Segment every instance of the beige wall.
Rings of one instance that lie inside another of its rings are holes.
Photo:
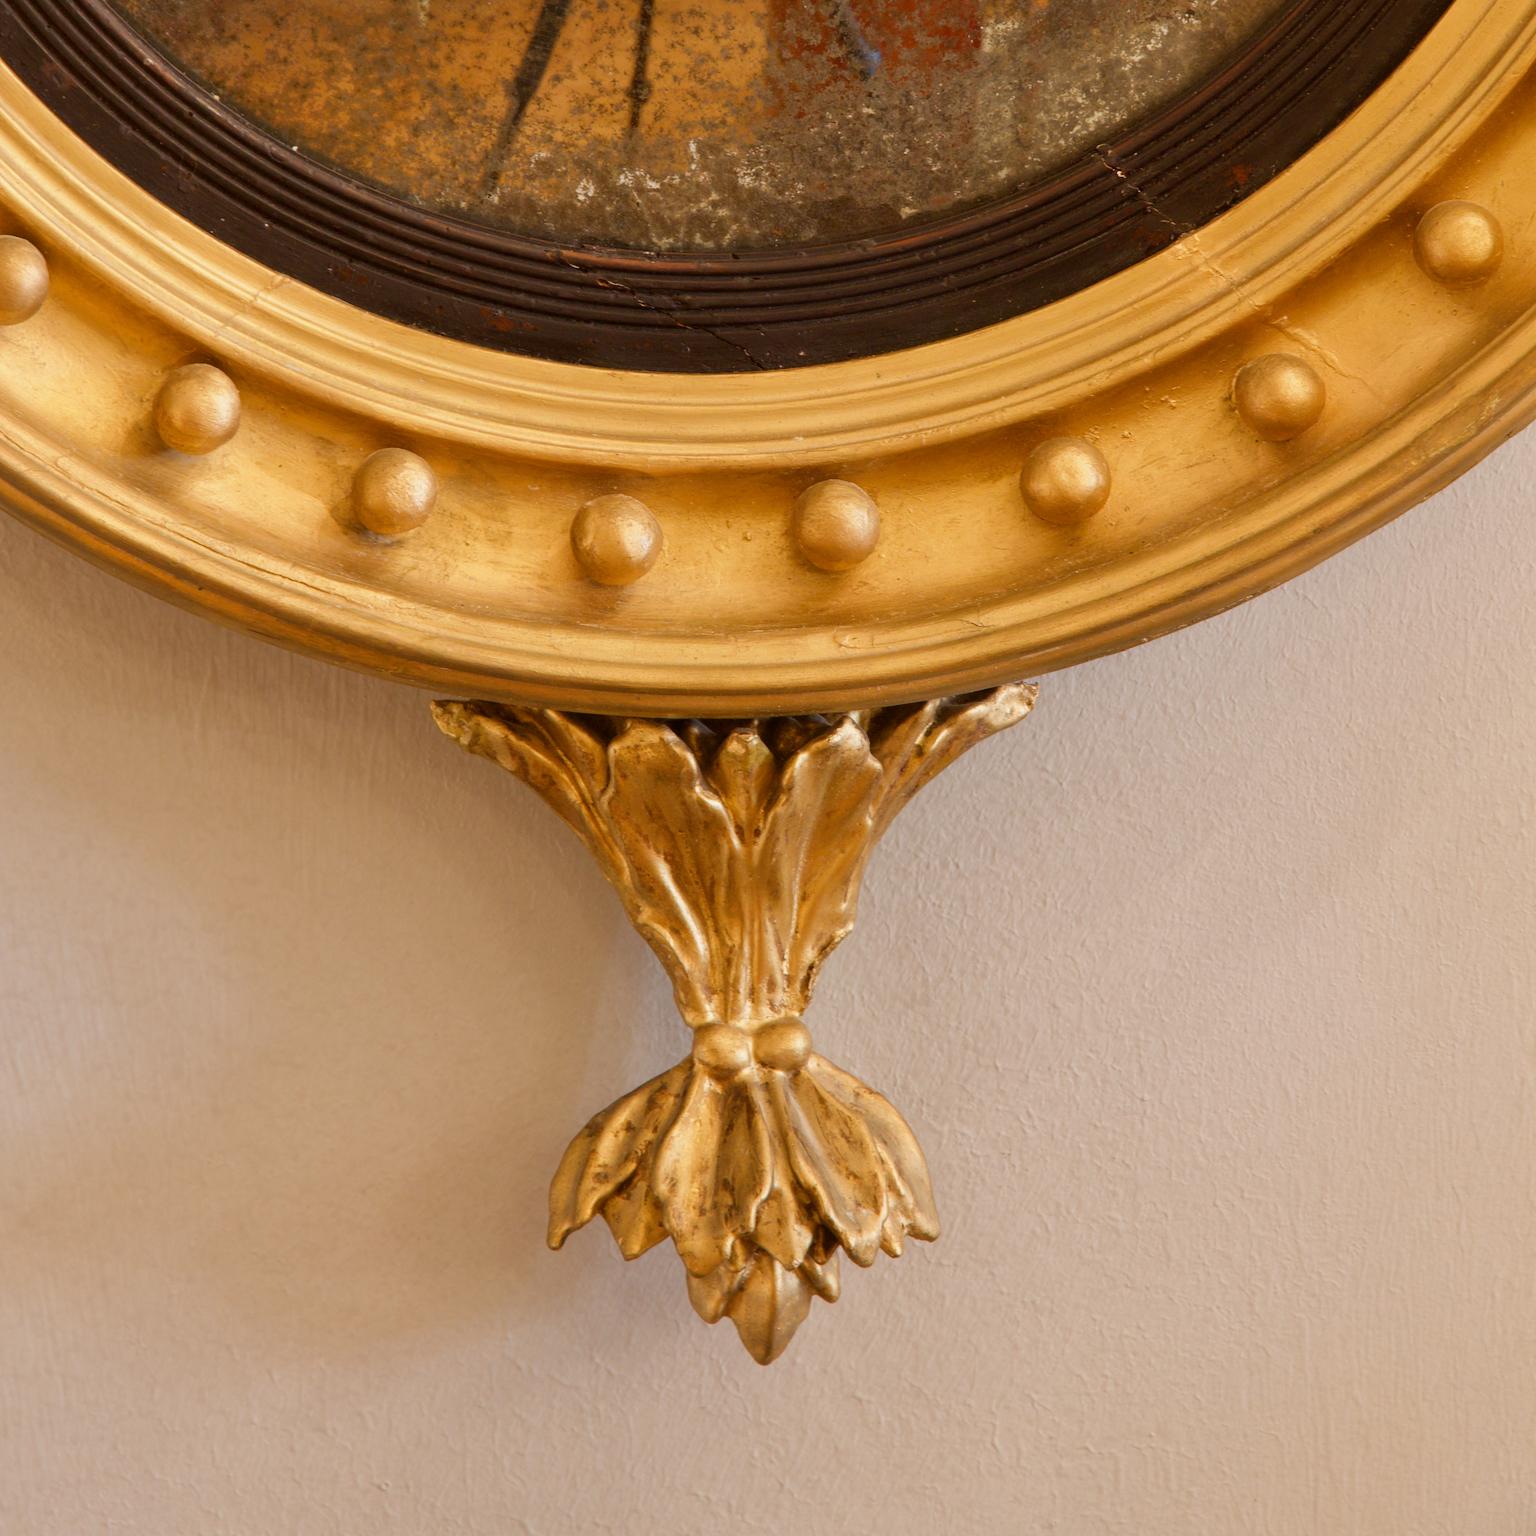
[[[670,1255],[626,1268],[597,1232],[551,1256],[540,1241],[546,1179],[585,1116],[682,1052],[661,976],[574,843],[532,796],[437,738],[418,695],[288,656],[156,604],[5,522],[0,534],[0,1521],[5,1536],[562,1536],[599,1532],[1012,1533],[1106,1536],[1526,1536],[1536,1525],[1536,438],[1432,505],[1284,591],[1180,638],[1049,681],[1036,720],[963,764],[900,823],[870,876],[862,930],[828,969],[816,1013],[828,1052],[892,1094],[926,1140],[949,1230],[939,1246],[855,1276],[769,1373],[692,1318]]]

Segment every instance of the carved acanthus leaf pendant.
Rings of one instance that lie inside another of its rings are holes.
[[[530,783],[583,838],[671,977],[679,1010],[695,1034],[690,1057],[596,1116],[570,1145],[551,1188],[551,1246],[601,1213],[626,1257],[635,1258],[670,1236],[687,1270],[689,1297],[706,1322],[730,1317],[752,1357],[765,1364],[781,1355],[815,1298],[838,1299],[840,1250],[867,1267],[881,1250],[898,1257],[907,1238],[935,1239],[939,1227],[923,1153],[904,1120],[884,1098],[813,1051],[803,1018],[820,964],[853,927],[860,881],[870,852],[901,806],[971,745],[1025,718],[1037,697],[1034,686],[1015,685],[981,695],[867,712],[726,723],[610,719],[480,703],[438,703],[433,712],[443,732]]]

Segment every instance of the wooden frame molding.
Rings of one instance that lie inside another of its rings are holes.
[[[927,697],[1073,664],[1201,618],[1292,576],[1447,482],[1530,417],[1536,376],[1536,187],[1525,173],[1536,137],[1534,0],[1458,0],[1422,47],[1339,131],[1235,210],[1142,264],[1046,308],[951,342],[839,366],[716,378],[622,374],[494,354],[384,321],[269,272],[184,223],[83,146],[12,77],[0,73],[0,203],[7,227],[47,257],[53,292],[36,316],[0,332],[0,468],[13,510],[136,580],[283,643],[424,686],[482,697],[664,715],[776,712]],[[232,440],[197,459],[166,450],[153,431],[153,404],[169,372],[191,361],[215,366],[239,388],[242,421]],[[662,547],[643,579],[616,589],[591,580],[571,549],[571,523],[589,501],[631,495],[654,515]],[[829,575],[795,541],[796,501],[826,478],[857,484],[880,509],[879,545],[851,571]],[[409,537],[377,539],[348,512],[359,466],[382,448],[407,449],[432,469],[435,509]],[[1415,230],[1445,200],[1477,203],[1504,231],[1503,262],[1474,289],[1449,284],[1416,261]],[[1317,374],[1327,400],[1314,425],[1280,443],[1233,407],[1233,380],[1247,363],[1292,355]],[[1066,438],[1089,444],[1112,477],[1101,511],[1069,525],[1021,491],[1021,474],[1042,445]]]

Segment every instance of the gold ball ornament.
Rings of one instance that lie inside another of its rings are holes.
[[[49,274],[46,259],[36,246],[24,238],[0,235],[0,325],[9,326],[21,323],[33,317],[41,308],[49,292]]]
[[[370,454],[359,467],[353,481],[352,515],[358,525],[381,538],[393,539],[414,531],[426,521],[435,506],[439,489],[437,477],[430,464],[417,454],[399,447],[387,447]]]
[[[1416,258],[1426,274],[1448,287],[1465,287],[1482,283],[1496,274],[1504,256],[1504,239],[1499,221],[1488,209],[1467,200],[1448,200],[1431,207],[1419,222],[1415,236]]]
[[[626,586],[640,579],[654,566],[663,548],[661,525],[648,507],[634,496],[616,493],[589,500],[578,512],[571,526],[571,544],[575,557],[590,579],[606,586]]]
[[[812,1043],[807,1029],[799,1019],[788,1019],[774,1022],[761,1029],[754,1038],[754,1052],[757,1062],[770,1069],[787,1072],[798,1071],[806,1065],[812,1053]]]
[[[800,553],[812,565],[825,572],[839,573],[851,570],[871,556],[880,538],[880,515],[876,502],[864,489],[850,482],[836,479],[819,482],[805,491],[798,499],[793,516],[793,535]]]
[[[692,1055],[695,1062],[701,1069],[720,1080],[729,1080],[748,1068],[753,1060],[752,1040],[746,1032],[735,1026],[722,1023],[703,1025],[695,1031]]]
[[[1021,489],[1026,505],[1035,517],[1058,528],[1076,526],[1095,516],[1106,505],[1112,489],[1112,473],[1104,455],[1092,444],[1081,438],[1059,437],[1041,443],[1030,453],[1021,475]]]
[[[224,371],[203,362],[177,367],[166,376],[155,401],[154,420],[157,433],[166,447],[189,455],[206,455],[228,442],[237,432],[241,417],[241,402],[238,388]]]
[[[1242,419],[1259,437],[1272,442],[1284,442],[1298,437],[1316,424],[1323,412],[1327,398],[1325,383],[1315,368],[1302,359],[1289,354],[1270,354],[1247,364],[1238,371],[1233,384],[1233,401]]]

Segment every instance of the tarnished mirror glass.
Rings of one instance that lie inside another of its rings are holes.
[[[200,3],[195,0],[120,0],[121,11],[214,92],[304,151],[425,205],[535,236],[639,248],[725,250],[868,236],[994,197],[1052,171],[1201,81],[1284,7],[1284,0],[1063,0],[1025,4],[986,0],[343,0]]]

